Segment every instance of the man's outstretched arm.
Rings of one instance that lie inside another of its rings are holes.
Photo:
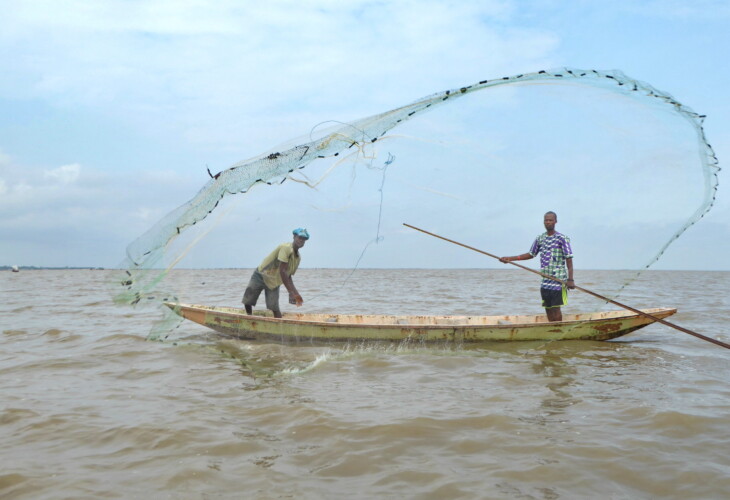
[[[291,277],[288,272],[288,262],[280,262],[279,271],[282,282],[288,291],[290,296],[289,301],[291,304],[295,304],[299,307],[303,304],[303,300],[296,288]]]
[[[501,257],[499,260],[504,263],[513,262],[511,261],[529,260],[533,258],[534,257],[530,252],[522,254],[515,256],[505,257]]]

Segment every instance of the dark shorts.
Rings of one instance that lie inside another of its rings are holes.
[[[267,288],[263,280],[263,277],[258,270],[254,270],[243,296],[242,302],[244,305],[255,306],[262,291],[266,292],[265,293],[266,306],[268,310],[280,312],[279,307],[279,286],[272,290]]]
[[[549,289],[541,288],[542,306],[547,309],[556,307],[560,307],[568,304],[567,297],[567,287],[563,287],[559,290],[553,290]]]

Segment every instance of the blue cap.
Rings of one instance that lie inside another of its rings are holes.
[[[308,240],[310,236],[309,235],[308,231],[304,228],[298,228],[293,230],[293,235],[302,237],[306,240]]]

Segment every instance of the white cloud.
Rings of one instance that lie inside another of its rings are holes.
[[[2,174],[4,170],[6,170],[8,165],[10,164],[10,158],[8,155],[4,154],[2,150],[0,150],[0,174]],[[5,195],[8,190],[6,182],[3,175],[0,179],[0,195]]]
[[[124,1],[40,0],[32,2],[3,2],[0,29],[0,103],[43,102],[39,116],[21,116],[27,123],[0,127],[0,132],[13,131],[13,138],[2,137],[3,146],[14,153],[43,144],[53,148],[58,129],[79,127],[77,145],[55,145],[58,153],[16,161],[0,153],[0,231],[36,228],[41,239],[49,227],[103,235],[115,232],[128,243],[166,213],[188,200],[207,180],[203,166],[210,155],[230,163],[210,167],[213,172],[307,132],[313,125],[326,120],[352,120],[408,103],[430,93],[484,79],[547,68],[570,61],[555,60],[563,42],[560,30],[549,31],[539,22],[514,23],[515,18],[529,10],[522,2],[504,0],[442,1],[315,0],[311,1],[279,0],[260,2],[180,0]],[[638,34],[646,20],[670,16],[726,15],[727,7],[717,2],[621,2],[594,7],[589,1],[570,9],[552,0],[538,3],[564,27],[584,20],[561,18],[566,11],[598,15],[607,12],[621,20],[619,29],[596,32],[611,41],[595,50],[594,40],[586,41],[583,55],[589,62],[602,52],[642,54],[645,48],[667,42],[662,37],[643,45],[639,35],[625,36],[624,15]],[[126,142],[126,129],[150,143]],[[497,119],[504,110],[489,109],[483,120]],[[190,151],[199,155],[183,166],[178,160]],[[69,115],[86,119],[86,128],[67,119]],[[138,157],[124,154],[145,147]],[[104,131],[93,128],[101,121],[106,127]],[[18,140],[24,126],[29,135]],[[182,150],[170,163],[160,164]],[[49,124],[32,132],[37,123]],[[186,175],[185,168],[200,170]]]
[[[89,233],[121,232],[128,241],[145,230],[149,224],[189,198],[198,186],[196,182],[178,173],[170,171],[156,171],[145,175],[121,172],[112,175],[90,169],[83,169],[78,163],[47,169],[24,166],[12,162],[0,166],[0,192],[4,194],[0,199],[0,229],[72,229]]]
[[[44,178],[54,181],[60,184],[70,184],[75,182],[79,178],[81,171],[81,166],[78,164],[71,164],[59,167],[55,169],[45,170],[43,174]]]
[[[86,108],[118,118],[141,130],[175,130],[176,135],[215,143],[217,148],[239,143],[246,137],[254,144],[278,142],[300,134],[322,119],[350,119],[411,101],[438,90],[459,86],[487,77],[529,70],[549,64],[549,55],[558,42],[553,35],[538,31],[502,28],[499,23],[510,15],[512,3],[498,0],[449,3],[431,0],[395,2],[335,2],[327,0],[316,2],[275,1],[262,3],[218,2],[64,2],[63,7],[53,2],[14,3],[0,22],[0,31],[9,28],[4,36],[8,61],[12,47],[12,67],[0,62],[7,83],[0,82],[0,90],[26,98],[41,98],[61,107]]]

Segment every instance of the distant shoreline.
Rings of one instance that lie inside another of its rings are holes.
[[[700,270],[692,269],[578,269],[578,271],[584,271],[588,272],[595,271],[628,272],[713,272],[728,273],[730,270],[724,269],[716,270],[710,269],[704,269]],[[19,271],[50,270],[93,270],[122,271],[126,268],[111,268],[87,266],[17,266]],[[480,268],[371,268],[361,267],[357,269],[362,271],[375,270],[391,270],[395,271],[402,270],[455,270],[498,271],[510,271],[515,270],[510,268],[495,268],[486,267]],[[207,270],[212,271],[219,270],[244,271],[253,269],[253,267],[247,267],[216,268],[176,268],[171,271],[190,271]],[[352,270],[352,268],[336,267],[330,267],[326,268],[320,267],[300,267],[300,270],[306,271],[329,270]],[[0,265],[0,271],[11,271],[15,266]],[[148,269],[162,271],[162,268]]]
[[[78,270],[106,270],[110,268],[85,266],[86,267],[67,266],[57,267],[35,266],[17,266],[17,270]],[[0,270],[4,270],[8,271],[14,269],[15,266],[0,266]]]

